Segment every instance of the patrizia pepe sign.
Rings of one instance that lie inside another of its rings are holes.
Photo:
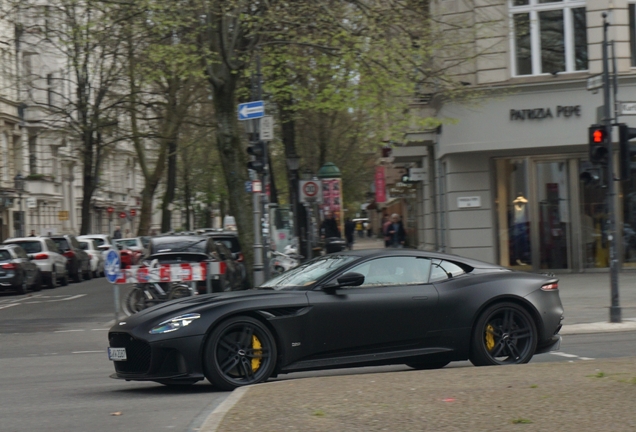
[[[520,109],[522,110],[511,109],[509,115],[511,121],[522,120],[538,120],[557,117],[557,118],[564,117],[562,118],[580,117],[581,113],[581,105],[569,106],[562,106],[558,105],[554,110],[550,108]]]

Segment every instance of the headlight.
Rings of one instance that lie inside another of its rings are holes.
[[[186,314],[175,317],[162,322],[150,330],[149,334],[162,334],[172,332],[189,325],[193,320],[200,318],[200,314],[193,313],[189,314]]]

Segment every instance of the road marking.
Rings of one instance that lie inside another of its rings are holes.
[[[79,354],[94,353],[104,353],[107,351],[103,350],[98,350],[100,351],[75,351],[71,353],[75,354]]]
[[[82,329],[72,329],[70,330],[62,330],[54,331],[54,333],[59,333],[76,332],[82,332],[86,330]]]
[[[91,329],[91,331],[107,331],[111,329],[108,328],[99,328],[95,329]]]
[[[582,357],[576,355],[560,352],[550,352],[550,354],[562,357],[575,359],[587,361],[591,360],[595,360],[594,358]],[[572,362],[572,360],[569,361]]]
[[[13,304],[8,304],[0,306],[0,309],[3,309],[15,306],[17,306],[20,304],[18,303],[11,303]]]

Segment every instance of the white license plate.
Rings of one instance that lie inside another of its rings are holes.
[[[108,354],[109,360],[116,361],[127,361],[126,350],[125,348],[113,348],[109,347],[108,350]]]

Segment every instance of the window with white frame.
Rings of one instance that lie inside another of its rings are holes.
[[[510,13],[512,65],[513,76],[552,74],[567,72],[584,71],[588,69],[588,56],[585,0],[508,0]]]

